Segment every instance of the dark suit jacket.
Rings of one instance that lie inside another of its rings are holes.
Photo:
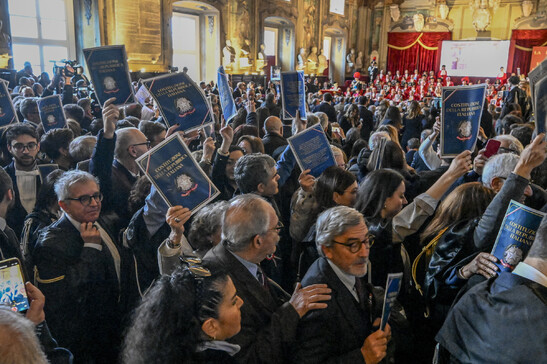
[[[328,117],[328,122],[333,123],[337,122],[337,118],[335,109],[332,105],[328,103],[323,101],[318,105],[314,107],[313,112],[324,112]]]
[[[453,307],[436,339],[455,358],[461,362],[468,363],[547,363],[547,355],[547,288],[520,276],[507,272],[503,272],[497,277],[484,282],[474,287]]]
[[[120,287],[127,287],[126,274],[130,268],[124,264],[129,263],[122,248],[117,246],[121,259],[121,282],[118,283],[113,259],[104,245],[102,251],[89,247],[85,247],[79,232],[64,215],[62,218],[45,229],[41,235],[35,249],[33,258],[37,268],[37,277],[38,287],[46,297],[45,313],[52,333],[62,347],[66,347],[74,353],[76,363],[91,359],[108,364],[116,359],[122,330],[121,325],[122,303]],[[108,224],[101,220],[100,224],[109,234],[116,245],[117,241],[108,229]]]
[[[272,156],[275,150],[280,147],[288,144],[287,140],[278,134],[272,133],[267,133],[262,140],[264,145],[265,153],[271,156]]]
[[[371,288],[362,280],[363,285],[366,289],[369,302],[365,303],[366,310],[361,309],[353,296],[336,275],[328,263],[326,258],[321,257],[312,264],[302,281],[302,287],[320,283],[327,284],[331,291],[331,300],[327,302],[328,308],[310,311],[303,317],[298,327],[296,351],[293,363],[365,363],[361,350],[365,340],[372,332],[372,326],[370,314],[373,310],[374,304]]]
[[[373,114],[367,107],[363,105],[358,105],[359,111],[359,118],[362,119],[362,126],[360,132],[360,137],[365,140],[368,141],[369,138],[371,133],[374,128],[374,121]]]
[[[503,105],[501,116],[500,114],[500,119],[509,113],[508,106],[513,103],[518,104],[521,108],[521,110],[525,110],[526,106],[526,95],[524,91],[517,86],[514,86],[509,92],[506,97],[504,101],[504,107]]]
[[[288,355],[290,347],[294,344],[297,325],[299,320],[299,315],[289,302],[285,302],[286,298],[270,284],[268,290],[263,287],[226,247],[225,243],[221,243],[209,251],[204,258],[205,263],[214,270],[220,269],[229,273],[237,291],[238,296],[244,301],[241,311],[241,331],[228,341],[241,346],[241,351],[234,357],[241,363],[287,363],[289,359]]]
[[[25,218],[27,216],[27,212],[22,205],[20,200],[16,177],[15,172],[15,166],[13,160],[9,165],[4,168],[12,180],[15,196],[15,203],[13,207],[8,211],[6,219],[7,225],[11,227],[15,232],[18,237],[20,237],[22,232],[23,227]],[[38,194],[41,183],[40,176],[36,176],[37,182],[36,197]]]

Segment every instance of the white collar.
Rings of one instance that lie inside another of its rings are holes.
[[[528,279],[537,283],[547,288],[547,276],[535,268],[529,265],[524,262],[520,262],[513,271],[512,273]]]
[[[0,230],[3,231],[6,229],[7,223],[5,219],[1,217],[0,218]]]

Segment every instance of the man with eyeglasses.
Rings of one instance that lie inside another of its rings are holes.
[[[372,287],[362,278],[367,274],[368,258],[373,239],[369,234],[367,226],[362,215],[357,210],[344,206],[336,206],[325,211],[318,218],[316,228],[316,242],[318,251],[321,257],[312,264],[302,281],[302,286],[306,287],[315,284],[325,284],[333,290],[327,309],[311,311],[303,317],[298,326],[296,352],[293,363],[322,363],[326,362],[347,363],[378,363],[386,356],[387,346],[391,336],[389,323],[383,331],[374,327],[379,326],[379,319],[374,317],[377,305],[373,298]]]
[[[114,363],[117,359],[121,333],[121,287],[126,287],[124,264],[126,260],[108,221],[101,216],[101,203],[103,198],[96,178],[86,172],[75,170],[66,173],[54,184],[59,204],[64,214],[59,220],[45,229],[38,240],[33,257],[36,264],[35,279],[47,300],[46,313],[51,330],[61,345],[68,348],[75,355],[75,362],[96,363]]]
[[[38,135],[34,127],[22,124],[15,124],[9,128],[6,134],[7,148],[13,159],[11,163],[4,168],[11,178],[13,183],[15,196],[15,203],[13,207],[9,212],[7,216],[8,225],[14,230],[18,237],[21,235],[24,221],[26,216],[33,211],[35,205],[41,182],[40,175],[37,165],[37,157],[40,147],[38,140]]]
[[[113,104],[115,97],[105,101],[103,112],[104,127],[97,136],[97,143],[90,164],[90,173],[98,177],[103,191],[106,196],[104,210],[109,211],[114,211],[120,218],[119,228],[126,228],[131,218],[127,206],[130,192],[140,173],[139,169],[135,160],[149,150],[150,142],[142,132],[136,128],[125,128],[116,130],[116,123],[121,116],[117,106]]]

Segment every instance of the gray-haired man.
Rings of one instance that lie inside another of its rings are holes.
[[[332,298],[326,309],[309,312],[301,321],[298,328],[295,363],[322,363],[326,362],[347,363],[379,363],[385,356],[391,333],[389,325],[383,330],[374,330],[372,325],[379,325],[379,318],[372,322],[375,305],[371,288],[361,277],[366,276],[371,242],[367,226],[361,213],[351,207],[337,206],[327,210],[318,217],[316,228],[316,244],[321,257],[312,264],[302,281],[304,287],[316,284],[325,284],[332,289]]]
[[[39,238],[34,253],[34,259],[37,268],[36,275],[38,286],[47,298],[46,313],[51,330],[61,346],[67,347],[74,355],[76,362],[96,362],[108,363],[117,361],[117,348],[120,341],[121,327],[120,288],[122,280],[122,250],[118,247],[115,235],[109,232],[106,222],[100,219],[102,195],[95,177],[84,171],[68,171],[55,183],[55,191],[64,214],[59,220],[46,228]]]

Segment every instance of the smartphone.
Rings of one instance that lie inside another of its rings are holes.
[[[23,275],[20,261],[16,258],[11,258],[6,260],[0,261],[0,305],[8,306],[13,312],[26,312],[29,308],[28,296],[25,287]]]
[[[487,158],[489,158],[497,153],[500,147],[501,143],[500,141],[492,139],[489,139],[487,143],[485,149],[484,156]]]

